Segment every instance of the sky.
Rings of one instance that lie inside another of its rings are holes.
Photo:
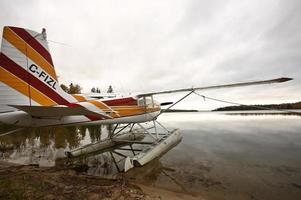
[[[288,83],[203,91],[198,93],[211,97],[246,104],[279,103],[301,101],[301,0],[212,0],[208,1],[200,0],[167,0],[163,1],[155,0],[151,1],[137,0],[92,0],[88,1],[76,0],[69,1],[57,0],[0,0],[0,23],[1,27],[8,25],[21,27],[38,31],[46,28],[51,53],[60,82],[65,84],[76,83],[80,84],[84,92],[89,92],[93,86],[99,87],[104,93],[111,84],[116,92],[127,93],[160,91],[170,89],[176,89],[195,86],[203,86],[286,77],[295,78]],[[186,100],[179,104],[177,108],[196,109],[210,109],[226,105],[208,100],[195,96],[191,96]],[[157,97],[160,101],[174,101],[185,94],[165,95]]]

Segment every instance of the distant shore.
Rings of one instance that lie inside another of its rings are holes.
[[[294,110],[301,109],[301,102],[295,102],[297,103],[293,103],[273,104],[265,104],[247,105],[229,106],[217,108],[212,110],[206,110],[186,109],[171,109],[165,110],[167,109],[162,109],[163,112],[168,112],[172,113],[181,112],[201,112],[220,111],[246,111],[273,110]]]
[[[250,105],[230,106],[223,107],[212,110],[213,111],[244,111],[259,110],[263,110],[267,109],[267,110],[271,109],[280,110],[286,110],[301,109],[301,102],[295,102],[297,103],[292,103],[274,104],[266,104],[260,105],[262,104]]]
[[[169,110],[162,109],[162,112],[199,112],[199,110],[190,109],[186,110],[188,109],[167,109]]]

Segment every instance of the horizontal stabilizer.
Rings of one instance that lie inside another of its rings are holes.
[[[16,108],[25,112],[32,116],[39,117],[60,117],[67,116],[82,115],[99,117],[107,119],[111,119],[112,117],[104,113],[99,113],[92,111],[89,110],[83,107],[75,107],[55,106],[37,106],[17,105],[8,105],[15,108]]]

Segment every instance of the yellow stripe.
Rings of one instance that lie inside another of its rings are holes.
[[[77,101],[81,102],[85,102],[86,100],[86,98],[80,95],[76,95],[72,94],[72,95]]]
[[[51,64],[49,64],[47,60],[36,51],[21,38],[14,32],[9,28],[5,26],[3,34],[3,38],[4,38],[20,51],[26,56],[28,57],[37,64],[51,76],[56,80],[57,80],[57,77],[54,68]]]
[[[114,118],[119,117],[116,113],[115,113],[111,111],[115,111],[108,106],[102,102],[101,101],[93,100],[88,102],[94,105],[100,109],[101,110],[105,112],[111,112],[109,115]]]
[[[123,117],[137,115],[153,112],[158,111],[160,111],[160,109],[159,107],[155,108],[147,108],[140,106],[123,106],[117,107],[119,106],[114,106],[113,109],[121,116],[119,117]]]
[[[93,100],[88,102],[91,103],[97,107],[102,110],[107,109],[109,109],[109,107],[103,103],[96,100]]]
[[[116,107],[114,108],[119,114],[122,118],[123,117],[128,116],[137,115],[145,113],[145,111],[146,111],[144,107],[143,108],[138,106],[134,107],[133,108],[132,106],[127,108],[123,107],[120,108]]]
[[[57,105],[56,103],[46,96],[34,88],[30,86],[30,94],[29,96],[28,84],[26,83],[22,80],[10,73],[0,66],[0,81],[1,81],[10,87],[16,90],[24,95],[28,97],[31,96],[32,99],[39,104],[44,106],[48,106]]]
[[[103,102],[95,100],[91,101],[88,102],[91,103],[100,109],[105,112],[115,111],[119,114],[111,113],[110,116],[114,118],[120,117],[124,117],[138,115],[152,112],[159,111],[160,111],[160,108],[147,108],[140,106],[114,106],[110,107],[103,103]]]

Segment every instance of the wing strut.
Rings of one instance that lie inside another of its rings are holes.
[[[185,99],[193,93],[194,93],[194,90],[191,91],[187,94],[171,105],[167,108],[163,110],[162,109],[160,113],[157,117],[168,110],[172,107],[176,105],[178,103]]]

